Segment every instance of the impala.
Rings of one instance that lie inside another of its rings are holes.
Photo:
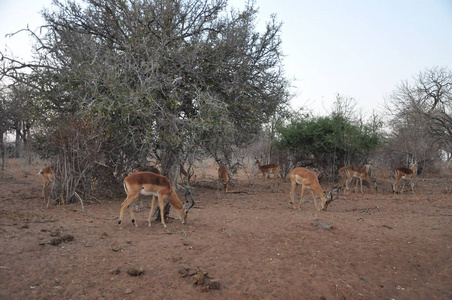
[[[151,219],[155,211],[157,204],[157,196],[160,209],[162,226],[167,227],[164,220],[164,200],[167,199],[168,201],[178,212],[183,224],[186,223],[189,210],[194,206],[194,201],[190,194],[191,202],[186,198],[189,194],[188,188],[185,194],[185,203],[183,204],[172,187],[170,182],[167,177],[150,172],[138,172],[127,176],[124,180],[124,187],[127,197],[121,205],[118,225],[121,224],[124,211],[129,206],[129,211],[132,218],[132,223],[136,226],[138,226],[135,219],[133,209],[131,205],[137,200],[140,194],[154,196],[152,202],[151,208],[148,220],[148,226],[151,227]]]
[[[372,179],[369,175],[369,171],[371,167],[369,164],[362,168],[355,166],[348,166],[340,168],[339,171],[341,178],[342,185],[344,185],[344,181],[345,181],[346,193],[350,192],[349,191],[349,186],[354,178],[358,178],[356,179],[359,180],[361,188],[361,193],[364,194],[362,187],[362,180],[364,179],[368,181],[369,183],[373,185],[374,189],[374,193],[376,192],[377,188],[376,181]],[[358,185],[358,181],[356,181],[355,190],[356,193],[357,191]]]
[[[56,171],[54,167],[45,167],[38,172],[38,175],[41,175],[43,180],[43,184],[41,198],[44,199],[45,199],[45,190],[50,184],[54,182],[55,178],[55,175]]]
[[[219,182],[223,184],[223,189],[224,193],[227,193],[227,185],[229,184],[230,180],[227,167],[221,164],[218,170],[218,178]]]
[[[314,172],[302,167],[298,167],[289,172],[289,177],[291,181],[291,185],[290,198],[292,207],[295,208],[295,204],[294,197],[295,191],[297,184],[301,184],[301,195],[298,207],[300,209],[306,188],[310,189],[314,200],[314,205],[317,210],[327,210],[328,205],[333,201],[338,198],[340,188],[333,187],[329,193],[329,197],[327,200],[326,194],[320,185],[317,177]],[[317,207],[316,194],[321,200],[320,208]],[[337,190],[337,194],[333,197],[333,190]]]
[[[143,167],[138,167],[136,172],[151,172],[157,174],[161,174],[159,169],[155,166],[147,166]]]
[[[179,171],[180,179],[183,182],[186,177],[187,179],[188,174],[186,170],[185,170],[183,165],[181,163],[180,168],[180,173]]]
[[[272,171],[274,175],[274,177],[279,176],[278,173],[280,166],[279,164],[273,164],[261,165],[260,160],[256,159],[256,162],[255,162],[258,166],[260,173],[261,171],[264,178],[268,178],[270,174],[270,171]]]
[[[190,184],[190,179],[194,176],[194,180],[196,180],[196,174],[195,176],[194,173],[194,171],[192,167],[190,165],[189,167],[186,171],[181,163],[180,167],[180,171],[179,173],[181,182],[188,182],[186,183]]]
[[[410,179],[410,183],[413,194],[415,194],[414,189],[413,179],[417,172],[417,164],[411,163],[410,165],[410,169],[404,167],[400,167],[394,168],[393,172],[396,178],[394,182],[393,183],[393,193],[397,192],[396,191],[396,186],[398,182],[402,179],[403,179],[403,186],[401,192],[402,193],[403,193],[405,186],[405,181]]]

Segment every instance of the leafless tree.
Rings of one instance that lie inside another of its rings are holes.
[[[393,139],[393,149],[406,154],[409,159],[423,161],[427,164],[431,164],[433,160],[438,160],[442,150],[448,154],[448,158],[452,152],[452,72],[446,68],[435,67],[424,71],[412,79],[412,82],[404,81],[393,93],[389,98],[388,111],[392,113]]]

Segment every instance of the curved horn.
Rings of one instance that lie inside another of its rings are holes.
[[[330,199],[327,200],[327,204],[328,204],[335,200],[339,197],[340,191],[342,187],[334,186],[333,186],[332,190],[331,188],[329,195],[330,193]],[[336,195],[334,197],[333,195],[333,191],[336,191]]]
[[[186,208],[188,209],[192,208],[195,204],[192,193],[190,189],[191,188],[187,188],[185,194],[185,204],[189,204],[190,205]],[[191,199],[188,199],[189,198]]]

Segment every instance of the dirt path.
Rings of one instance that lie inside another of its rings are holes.
[[[127,212],[121,226],[117,225],[119,206],[125,195],[118,195],[118,199],[105,199],[102,203],[86,205],[84,211],[77,205],[46,207],[40,197],[41,178],[31,172],[27,178],[15,161],[8,161],[7,171],[0,184],[0,299],[452,299],[452,207],[451,178],[420,178],[416,194],[393,195],[386,192],[373,194],[367,188],[364,195],[358,194],[343,195],[330,205],[327,212],[316,212],[311,198],[299,210],[289,209],[289,183],[253,177],[254,186],[249,187],[246,177],[238,178],[233,189],[249,192],[246,194],[225,194],[208,188],[197,188],[195,194],[196,207],[190,212],[187,226],[176,220],[169,220],[167,229],[156,223],[152,228],[146,227],[148,207],[136,212],[139,228],[133,227]],[[199,285],[192,283],[194,274],[199,281],[203,276],[206,283]],[[214,171],[205,180],[215,180]],[[141,276],[131,276],[134,268]]]

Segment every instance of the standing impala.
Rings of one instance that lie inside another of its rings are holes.
[[[417,172],[417,164],[411,163],[410,165],[410,169],[403,167],[398,167],[393,170],[393,172],[396,178],[394,182],[393,183],[393,193],[396,193],[396,186],[398,182],[402,179],[403,179],[403,186],[401,192],[402,193],[403,193],[405,186],[405,181],[410,179],[410,183],[413,194],[415,194],[414,190],[414,186],[413,179]]]
[[[218,170],[218,176],[219,182],[223,184],[223,189],[224,193],[227,193],[227,185],[229,184],[230,178],[229,176],[227,167],[221,164]]]
[[[369,171],[371,167],[369,164],[362,168],[355,166],[349,166],[343,167],[339,169],[339,173],[341,177],[342,185],[343,185],[345,180],[346,193],[350,192],[349,191],[349,186],[354,178],[358,178],[356,179],[359,180],[361,188],[361,193],[364,194],[362,187],[362,180],[364,179],[370,182],[368,183],[373,185],[374,189],[374,193],[376,192],[377,188],[376,181],[372,180],[370,176],[369,175]],[[358,181],[356,181],[355,190],[356,193],[357,191],[358,185]]]
[[[157,196],[161,215],[161,221],[164,227],[167,227],[164,220],[164,200],[167,199],[168,201],[178,212],[183,224],[185,224],[187,220],[187,216],[190,208],[194,206],[194,200],[190,197],[191,201],[187,200],[188,190],[185,195],[185,203],[183,204],[172,187],[167,177],[150,172],[138,172],[127,176],[124,180],[124,188],[127,194],[125,201],[121,204],[119,220],[118,224],[121,224],[124,211],[129,206],[129,211],[132,218],[132,223],[137,227],[132,205],[138,198],[140,194],[154,196],[152,202],[151,208],[148,220],[148,226],[151,227],[151,219],[155,211],[157,204]]]
[[[271,171],[273,172],[275,179],[278,175],[278,171],[280,167],[280,165],[278,164],[273,164],[261,165],[260,160],[259,161],[256,157],[256,162],[255,162],[258,166],[260,173],[261,171],[264,178],[269,178],[270,172]]]
[[[45,199],[45,190],[55,179],[55,175],[56,171],[54,167],[45,167],[38,172],[38,175],[41,175],[43,180],[43,184],[41,198],[44,199]]]
[[[328,205],[333,201],[338,198],[340,188],[333,188],[329,193],[329,199],[326,198],[326,194],[323,190],[319,183],[317,176],[311,171],[305,168],[298,167],[289,172],[289,177],[291,181],[291,185],[290,198],[292,207],[295,208],[294,196],[297,183],[302,185],[301,190],[301,195],[298,207],[300,209],[306,188],[310,189],[314,200],[314,205],[317,210],[327,210]],[[321,199],[320,208],[317,207],[316,195]],[[333,190],[337,190],[337,194],[333,198]]]

